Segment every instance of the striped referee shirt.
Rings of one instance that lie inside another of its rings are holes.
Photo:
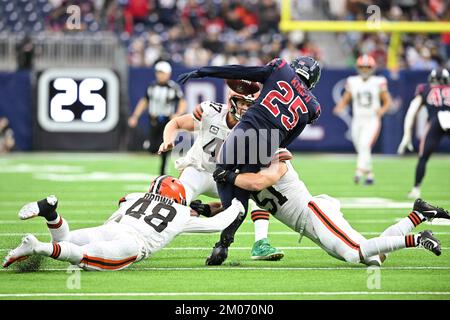
[[[149,103],[149,114],[156,117],[159,116],[169,116],[176,112],[177,105],[180,99],[184,98],[184,95],[182,91],[180,86],[175,82],[173,80],[169,80],[166,84],[158,84],[156,81],[149,86],[146,91],[145,97]]]

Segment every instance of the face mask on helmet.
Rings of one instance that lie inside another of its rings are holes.
[[[442,85],[449,84],[450,80],[450,74],[448,70],[444,68],[440,69],[433,69],[430,73],[428,77],[428,82],[431,84],[440,84]]]
[[[359,74],[365,79],[369,78],[375,71],[376,63],[373,57],[372,57],[368,55],[362,55],[357,59],[356,63],[356,67]]]
[[[228,102],[229,112],[231,113],[235,120],[240,121],[242,117],[248,109],[254,102],[259,96],[259,92],[253,94],[247,95],[243,95],[235,92],[230,89],[228,97]]]
[[[302,80],[309,90],[315,87],[318,82],[319,82],[321,74],[321,68],[318,62],[311,57],[305,56],[303,57],[299,57],[294,59],[290,64],[291,68],[293,68],[296,73]]]
[[[180,180],[174,177],[166,175],[163,175],[156,178],[152,183],[148,192],[158,194],[165,197],[173,200],[179,204],[186,205],[186,194],[185,189],[183,185]]]

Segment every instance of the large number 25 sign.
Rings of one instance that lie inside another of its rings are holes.
[[[260,104],[265,107],[271,112],[274,117],[277,117],[280,113],[279,106],[276,102],[286,105],[288,105],[288,109],[291,115],[289,116],[283,114],[281,117],[282,125],[288,130],[292,130],[297,124],[300,118],[299,113],[299,109],[302,114],[308,113],[308,109],[302,100],[300,96],[296,96],[294,100],[294,91],[290,85],[285,81],[278,81],[277,84],[280,90],[271,90],[264,98]]]
[[[112,130],[116,127],[119,117],[119,81],[115,73],[108,69],[101,69],[97,68],[87,69],[56,68],[45,70],[38,78],[38,122],[43,129],[50,132],[107,132]]]
[[[50,102],[50,117],[54,120],[60,122],[72,122],[75,118],[75,113],[63,107],[74,104],[78,99],[83,105],[94,107],[90,110],[84,110],[81,115],[81,120],[87,122],[100,122],[106,115],[106,101],[100,94],[91,92],[93,91],[100,90],[104,85],[103,80],[98,78],[90,78],[82,80],[78,86],[76,81],[71,78],[57,78],[53,83],[53,87],[57,90],[65,92],[55,94]]]

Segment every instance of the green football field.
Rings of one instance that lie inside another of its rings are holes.
[[[253,224],[248,216],[237,234],[226,262],[219,267],[207,267],[204,263],[220,234],[197,235],[191,234],[181,235],[167,247],[150,258],[119,272],[87,272],[74,270],[66,263],[44,258],[39,271],[22,273],[11,267],[0,271],[0,299],[257,299],[450,299],[450,224],[440,221],[422,224],[417,230],[431,229],[442,242],[442,255],[438,257],[423,249],[417,248],[398,251],[391,254],[381,269],[368,269],[360,264],[349,264],[332,258],[305,237],[299,245],[299,236],[272,217],[269,234],[271,244],[285,251],[285,258],[276,262],[251,260],[250,251],[254,241]],[[34,154],[13,154],[0,157],[0,254],[3,258],[9,250],[18,245],[24,233],[33,233],[42,241],[49,241],[50,237],[43,219],[39,218],[21,222],[17,217],[17,212],[24,204],[54,193],[59,199],[58,212],[69,222],[71,229],[101,225],[117,207],[118,200],[126,193],[144,191],[157,172],[160,160],[145,154],[38,153]],[[344,214],[353,227],[367,237],[373,237],[410,212],[413,202],[405,197],[412,184],[416,161],[416,157],[375,157],[374,164],[376,182],[375,186],[354,185],[352,180],[354,165],[354,155],[310,155],[296,154],[293,163],[312,194],[328,194],[341,200]],[[434,204],[450,209],[450,156],[434,155],[429,163],[422,190],[423,198]],[[170,173],[177,174],[171,165]]]

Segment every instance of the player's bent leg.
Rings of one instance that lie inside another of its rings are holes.
[[[308,205],[308,222],[310,225],[308,228],[312,234],[312,240],[317,243],[328,253],[334,257],[352,263],[356,263],[360,262],[360,247],[359,243],[365,239],[361,234],[354,230],[344,218],[338,207],[330,201],[325,199],[315,197]]]
[[[61,261],[66,261],[87,270],[113,271],[125,268],[134,262],[142,259],[144,255],[144,250],[143,245],[132,236],[121,232],[117,240],[92,242],[86,245],[82,246],[66,241],[49,243],[43,243],[39,241],[32,235],[25,236],[19,246],[11,251],[6,257],[2,266],[7,267],[15,262],[23,260],[33,254],[49,257]]]
[[[58,203],[58,199],[53,195],[49,196],[36,202],[32,202],[27,204],[19,211],[18,215],[21,220],[25,220],[40,216],[47,220],[47,226],[52,237],[52,240],[57,242],[62,241],[67,239],[69,235],[69,226],[67,222],[56,211]]]
[[[420,187],[426,172],[426,167],[427,163],[435,149],[436,148],[445,132],[442,129],[437,119],[434,119],[430,124],[420,144],[419,153],[419,160],[416,167],[415,176],[414,186],[410,193],[408,194],[408,198],[416,198],[420,197]]]
[[[260,209],[251,201],[252,207],[251,218],[254,224],[255,242],[252,249],[251,254],[251,258],[254,260],[259,260],[278,261],[284,257],[284,252],[270,245],[268,238],[268,232],[270,212]]]
[[[115,271],[123,269],[135,262],[141,260],[142,256],[142,248],[136,241],[131,238],[128,239],[124,238],[119,240],[95,242],[82,247],[83,253],[81,261],[77,265],[85,270],[110,271]]]
[[[77,245],[82,246],[95,242],[116,240],[122,235],[124,227],[123,225],[116,223],[109,223],[100,226],[75,230],[70,232],[68,239],[68,241]]]
[[[30,255],[34,254],[34,250],[38,242],[35,236],[31,234],[27,234],[27,235],[23,237],[19,246],[9,252],[3,261],[3,267],[6,268],[12,264],[16,262],[21,261],[27,259]]]
[[[434,237],[431,231],[425,230],[416,235],[413,234],[405,236],[401,236],[379,237],[366,240],[360,244],[362,257],[365,257],[375,255],[381,255],[404,248],[414,247],[418,247],[420,246],[430,251],[439,256],[441,253],[440,241]]]
[[[82,252],[81,247],[66,241],[49,243],[42,243],[34,236],[28,233],[22,240],[21,244],[16,248],[9,252],[4,261],[3,266],[7,267],[13,263],[19,261],[26,259],[29,255],[35,254],[56,259],[62,261],[68,261],[72,264],[76,264],[80,262],[82,258]]]
[[[214,180],[212,178],[210,173],[204,171],[200,171],[194,167],[188,166],[182,172],[179,178],[185,188],[186,194],[186,202],[189,204],[191,201],[196,199],[199,195],[204,194],[206,190],[210,188],[211,180],[215,184]]]

